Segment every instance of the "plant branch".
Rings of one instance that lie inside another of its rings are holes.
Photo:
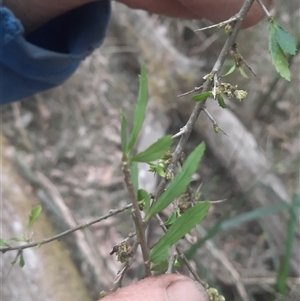
[[[221,22],[217,24],[215,24],[202,28],[194,30],[194,32],[203,31],[209,29],[216,28],[214,27],[219,27],[219,28],[223,27],[227,24],[231,23],[235,21],[237,21],[237,17],[235,16],[234,16],[229,19],[225,21]]]
[[[238,14],[235,16],[236,22],[233,26],[232,32],[228,37],[222,49],[212,70],[210,74],[214,76],[213,77],[217,76],[221,69],[225,61],[227,55],[236,39],[241,27],[243,21],[251,7],[254,1],[255,0],[246,0]],[[185,131],[182,135],[178,144],[173,154],[171,163],[168,168],[167,172],[173,172],[190,135],[199,115],[205,106],[206,100],[201,102],[197,103],[190,117],[185,126]],[[164,177],[159,184],[154,194],[156,200],[163,192],[167,184],[167,181]],[[211,89],[212,83],[209,75],[208,78],[203,85],[202,93],[207,92]]]
[[[132,208],[132,204],[129,204],[124,207],[123,208],[110,210],[109,213],[108,213],[89,222],[84,223],[76,226],[63,232],[52,237],[47,238],[42,240],[38,242],[34,242],[19,246],[9,247],[11,246],[7,247],[0,248],[0,252],[4,253],[8,251],[17,250],[23,250],[25,249],[43,245],[44,244],[57,240],[58,240],[76,231],[83,229],[108,218],[124,211],[128,209]]]
[[[145,233],[146,224],[143,221],[136,194],[133,185],[131,177],[130,168],[129,164],[126,157],[125,159],[123,156],[123,169],[124,179],[132,205],[133,209],[132,211],[136,228],[137,240],[137,241],[141,246],[144,263],[145,269],[145,276],[150,278],[151,274],[150,263],[148,262],[149,254],[149,250],[147,244]]]
[[[262,8],[267,17],[270,19],[272,18],[272,16],[264,4],[261,0],[256,0],[258,3]]]

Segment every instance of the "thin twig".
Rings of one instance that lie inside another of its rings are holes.
[[[199,86],[194,88],[194,89],[184,93],[177,95],[178,98],[185,96],[186,96],[202,89],[203,87],[203,85]]]
[[[216,27],[220,27],[218,28],[224,27],[224,25],[231,23],[235,21],[237,21],[237,17],[235,16],[227,20],[219,23],[218,24],[214,24],[206,27],[194,30],[195,32],[202,31],[209,29],[215,28]]]
[[[181,128],[179,132],[172,136],[172,140],[173,139],[177,138],[183,135],[186,131],[186,126],[185,126]]]
[[[273,18],[272,17],[271,13],[270,13],[264,4],[261,0],[256,0],[262,8],[264,12],[269,19]]]
[[[145,276],[150,278],[151,274],[150,263],[148,262],[149,254],[149,249],[147,245],[146,237],[145,232],[146,225],[143,221],[143,219],[140,210],[137,198],[133,185],[131,177],[130,168],[126,158],[123,158],[123,169],[124,179],[128,192],[131,201],[133,206],[133,210],[132,211],[136,228],[137,236],[137,241],[141,246],[144,263],[145,271]]]
[[[207,109],[205,106],[203,109],[203,111],[212,122],[213,124],[214,129],[216,129],[217,127],[217,129],[222,131],[227,137],[229,137],[226,132],[222,129],[214,119],[213,117]]]
[[[4,253],[8,251],[17,250],[21,250],[38,246],[57,240],[59,240],[64,237],[76,231],[83,229],[108,218],[124,211],[128,209],[132,208],[132,204],[129,204],[124,207],[119,209],[114,209],[110,210],[107,214],[97,218],[89,222],[84,223],[76,226],[61,233],[49,238],[44,239],[38,242],[33,242],[25,245],[10,247],[6,247],[0,248],[0,252]]]
[[[238,14],[235,17],[236,22],[233,26],[232,33],[228,37],[212,70],[211,74],[218,74],[225,61],[227,55],[231,47],[235,41],[244,19],[254,1],[255,0],[246,0]],[[172,157],[172,161],[169,166],[167,172],[173,172],[180,157],[184,147],[196,122],[199,115],[205,106],[206,101],[202,101],[197,103],[186,125],[186,129],[185,133],[181,136],[180,140],[174,152]],[[162,194],[165,189],[167,184],[167,181],[164,177],[160,182],[154,194],[156,199]],[[210,79],[208,78],[203,85],[202,93],[207,92],[211,89],[212,84]]]

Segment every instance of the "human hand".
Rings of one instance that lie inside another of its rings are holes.
[[[116,292],[100,300],[107,301],[184,301],[208,301],[208,297],[204,288],[200,284],[195,282],[189,278],[185,276],[178,274],[165,274],[160,276],[147,278],[132,285],[120,289]]]
[[[175,17],[197,19],[205,18],[217,23],[224,21],[235,15],[239,11],[245,0],[196,0],[154,0],[115,0],[125,4],[132,8],[141,9],[154,13]],[[243,23],[243,27],[249,27],[259,22],[264,17],[264,12],[257,2],[255,1],[245,19]],[[272,0],[263,0],[266,7],[270,7]]]

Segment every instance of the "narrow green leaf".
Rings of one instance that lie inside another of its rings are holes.
[[[176,175],[166,190],[153,205],[146,216],[146,220],[149,220],[151,216],[161,211],[165,208],[180,195],[185,191],[187,187],[190,182],[192,176],[195,172],[202,157],[205,149],[205,144],[203,141],[189,156],[185,162],[180,172],[176,174]]]
[[[19,265],[22,269],[25,265],[25,261],[23,256],[23,252],[20,252],[19,263]]]
[[[169,226],[173,224],[177,219],[177,213],[175,212],[173,212],[170,216],[166,222],[164,222],[165,227],[166,226]]]
[[[127,152],[126,151],[127,145],[127,125],[128,125],[126,117],[123,110],[122,109],[120,113],[121,115],[121,144],[123,153]]]
[[[241,75],[245,78],[249,78],[248,75],[247,75],[242,67],[240,67],[238,68]]]
[[[279,74],[288,81],[290,81],[290,73],[288,65],[288,62],[286,57],[285,54],[280,46],[277,41],[275,24],[272,22],[270,23],[269,32],[269,52],[271,57],[272,63]]]
[[[131,166],[130,167],[131,177],[133,186],[136,193],[137,193],[138,189],[138,167],[137,162],[132,162]]]
[[[9,243],[8,243],[4,240],[1,238],[0,239],[0,246],[10,247],[8,246],[10,246]]]
[[[163,273],[167,270],[168,266],[168,260],[166,259],[162,261],[157,263],[152,263],[151,266],[151,270],[159,273]],[[168,258],[168,251],[167,249],[163,251],[167,252],[166,253],[164,257],[163,255],[163,258]]]
[[[185,254],[189,260],[200,246],[206,241],[212,238],[218,234],[223,231],[233,229],[231,228],[237,227],[241,224],[262,218],[269,215],[274,214],[285,211],[291,209],[291,204],[285,203],[286,202],[279,204],[274,206],[274,205],[254,210],[241,214],[237,216],[221,222],[217,223],[214,227],[209,230],[207,235],[201,239],[195,244],[194,244],[186,254]]]
[[[296,46],[294,37],[288,32],[275,22],[274,21],[275,34],[276,40],[279,45],[282,49],[284,51],[292,55],[295,55],[296,53]]]
[[[147,213],[149,211],[150,205],[150,197],[146,190],[142,189],[139,189],[138,192],[138,201],[141,202],[143,201],[145,204],[145,212]]]
[[[230,219],[223,222],[221,226],[221,230],[228,230],[237,226],[243,223],[255,220],[271,214],[275,214],[282,211],[285,211],[291,208],[291,204],[285,203],[281,203],[281,204],[269,206],[262,208],[253,210],[249,212],[244,213]]]
[[[206,92],[204,92],[200,94],[194,95],[192,98],[193,100],[198,102],[206,100],[209,97],[213,97],[212,92],[210,91]]]
[[[221,94],[217,94],[218,104],[219,102],[220,107],[224,108],[228,108],[227,107],[223,98]]]
[[[185,211],[171,226],[150,252],[149,260],[154,264],[158,264],[165,261],[167,259],[166,256],[168,256],[168,250],[171,246],[175,244],[186,234],[193,228],[201,221],[202,221],[207,214],[210,206],[210,202],[201,202],[190,208]]]
[[[39,216],[42,210],[42,206],[41,205],[37,205],[37,206],[33,208],[30,214],[29,218],[28,227],[29,229],[32,228],[33,225]]]
[[[159,139],[144,151],[136,155],[131,158],[132,161],[143,162],[148,162],[152,161],[157,160],[163,157],[164,154],[169,150],[171,145],[172,145],[173,139],[172,141],[172,136],[168,135]]]
[[[233,73],[236,68],[236,65],[234,64],[227,73],[223,75],[223,77],[227,76]]]
[[[143,123],[145,116],[145,112],[147,104],[148,96],[148,90],[147,77],[146,70],[144,65],[142,65],[141,68],[141,74],[139,77],[139,89],[138,102],[135,108],[134,112],[133,129],[130,135],[129,140],[127,147],[127,151],[131,151],[134,146],[137,139]]]

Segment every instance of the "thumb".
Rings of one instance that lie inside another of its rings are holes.
[[[105,301],[154,301],[152,300],[159,301],[208,301],[208,297],[206,292],[202,285],[193,281],[189,278],[185,276],[177,274],[166,274],[160,276],[147,278],[127,287],[119,289],[116,293],[111,294],[103,299]]]

